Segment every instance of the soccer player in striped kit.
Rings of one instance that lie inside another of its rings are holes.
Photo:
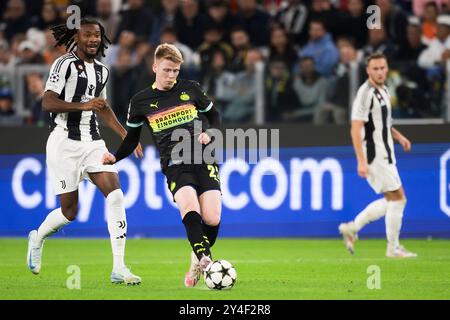
[[[66,46],[68,53],[57,59],[52,65],[45,89],[43,100],[43,110],[51,113],[51,129],[46,148],[46,159],[55,192],[59,196],[60,207],[50,212],[38,229],[30,232],[27,256],[27,264],[33,275],[40,272],[44,240],[75,219],[78,211],[78,184],[85,178],[95,184],[106,198],[108,231],[110,235],[113,257],[113,269],[111,275],[111,282],[116,283],[137,284],[141,283],[141,278],[131,273],[130,269],[124,265],[124,257],[127,228],[123,194],[120,188],[119,178],[114,165],[103,165],[101,161],[102,156],[107,150],[99,132],[96,115],[100,116],[104,123],[118,134],[123,139],[127,133],[106,102],[106,88],[109,72],[105,65],[95,59],[100,54],[104,56],[104,50],[109,42],[102,25],[93,19],[81,19],[80,29],[69,29],[65,24],[52,28],[57,44]],[[135,155],[143,156],[141,148],[139,144],[135,151]]]
[[[405,151],[409,152],[411,148],[411,142],[392,126],[390,95],[385,84],[388,71],[388,64],[387,59],[383,54],[375,53],[367,58],[367,68],[368,80],[359,89],[352,107],[352,113],[351,136],[358,163],[357,171],[360,177],[365,178],[374,191],[378,194],[382,194],[385,196],[371,203],[350,222],[340,224],[339,230],[342,235],[347,248],[353,255],[354,249],[354,243],[357,238],[357,232],[369,223],[385,216],[387,243],[386,257],[395,258],[408,258],[417,257],[417,254],[410,252],[399,243],[399,238],[403,214],[406,203],[406,198],[396,165],[393,139],[400,143]]]

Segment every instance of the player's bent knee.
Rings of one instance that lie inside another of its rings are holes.
[[[75,220],[78,212],[78,206],[77,204],[73,204],[69,206],[62,206],[61,209],[62,212],[65,217],[70,221],[71,221]]]
[[[199,213],[200,211],[199,207],[194,205],[189,206],[188,204],[188,206],[184,206],[180,207],[180,211],[182,215],[183,218],[187,213],[192,211],[197,212]]]
[[[124,201],[124,197],[123,193],[121,189],[115,189],[107,195],[107,200],[109,205],[114,206],[120,206],[122,205]]]
[[[207,216],[209,217],[203,216],[202,218],[204,223],[210,226],[217,226],[220,222],[220,215],[215,215],[211,216]]]

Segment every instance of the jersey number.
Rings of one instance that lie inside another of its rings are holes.
[[[219,182],[219,180],[218,167],[214,165],[207,165],[207,168],[210,172],[209,176],[218,182]]]

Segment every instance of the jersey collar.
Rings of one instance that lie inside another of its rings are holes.
[[[159,91],[157,88],[156,81],[151,85],[151,88],[154,90],[158,90]],[[175,80],[174,87],[177,83],[177,80]]]

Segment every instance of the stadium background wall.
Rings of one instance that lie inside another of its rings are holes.
[[[282,125],[264,129],[280,129],[280,147],[279,159],[268,158],[255,164],[250,164],[245,160],[233,158],[226,161],[221,167],[223,202],[222,226],[220,235],[226,237],[338,237],[337,225],[341,222],[353,218],[364,206],[377,197],[364,180],[356,175],[356,163],[350,143],[349,128],[338,126]],[[442,125],[419,125],[397,126],[400,130],[413,141],[413,151],[407,155],[397,145],[396,150],[399,171],[408,199],[402,227],[402,237],[450,237],[450,125]],[[37,227],[49,211],[57,205],[57,199],[52,193],[45,167],[45,147],[48,131],[42,128],[24,127],[20,128],[0,128],[0,236],[26,236],[29,230]],[[117,164],[125,197],[130,237],[184,237],[185,233],[178,213],[167,190],[164,177],[159,170],[159,160],[148,133],[145,129],[142,139],[146,157],[143,161],[130,157]],[[107,237],[104,199],[91,183],[85,182],[80,185],[80,211],[76,222],[65,228],[57,237]],[[359,234],[363,237],[384,237],[384,219],[370,225]],[[102,136],[113,151],[117,146],[120,140],[107,129],[102,129]]]

